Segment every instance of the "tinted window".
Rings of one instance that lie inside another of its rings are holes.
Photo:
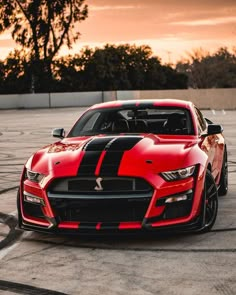
[[[87,135],[105,134],[128,133],[143,133],[166,134],[175,134],[190,135],[194,134],[192,120],[189,111],[186,109],[165,107],[135,108],[119,108],[103,109],[91,110],[84,114],[77,122],[67,137],[71,137]]]

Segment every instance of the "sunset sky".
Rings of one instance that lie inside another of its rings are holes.
[[[236,46],[236,0],[139,0],[87,0],[86,2],[89,6],[89,17],[78,26],[81,36],[78,42],[74,45],[73,49],[70,53],[78,52],[80,48],[86,45],[100,47],[107,43],[117,44],[126,43],[141,45],[146,44],[151,46],[155,55],[159,56],[163,62],[174,62],[182,56],[185,57],[187,52],[191,52],[193,48],[202,48],[211,51],[213,51],[222,46],[226,46],[231,47]],[[13,49],[15,45],[11,38],[10,33],[0,35],[0,58],[4,58],[9,51]],[[64,48],[61,54],[69,54],[68,49]]]

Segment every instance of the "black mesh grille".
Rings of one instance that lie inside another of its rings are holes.
[[[153,193],[153,189],[151,185],[141,178],[121,177],[111,177],[103,178],[100,183],[102,190],[98,191],[96,190],[98,178],[87,178],[73,177],[75,178],[55,179],[48,189],[49,200],[52,208],[61,221],[97,222],[110,222],[133,221],[142,221],[148,208]]]
[[[116,199],[84,200],[61,198],[50,198],[50,203],[56,213],[58,218],[62,221],[68,221],[91,222],[110,222],[133,221],[142,221],[148,208],[148,206],[151,198],[147,198]]]

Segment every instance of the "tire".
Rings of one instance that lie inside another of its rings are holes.
[[[200,232],[203,233],[210,231],[214,224],[216,220],[218,209],[218,192],[216,184],[214,179],[210,171],[208,169],[206,172],[204,188],[203,194],[202,205],[202,213],[201,211],[202,220]]]
[[[223,160],[222,166],[220,179],[218,192],[219,196],[225,196],[227,194],[228,190],[228,165],[227,156],[227,152],[226,148],[225,148]]]

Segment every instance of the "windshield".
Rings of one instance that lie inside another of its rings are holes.
[[[168,107],[170,108],[151,107],[153,108],[129,108],[125,109],[123,108],[97,109],[86,112],[76,123],[68,135],[69,137],[85,136],[103,134],[115,134],[119,133],[126,134],[148,133],[161,134],[173,134],[192,135],[194,134],[192,120],[188,109]]]

